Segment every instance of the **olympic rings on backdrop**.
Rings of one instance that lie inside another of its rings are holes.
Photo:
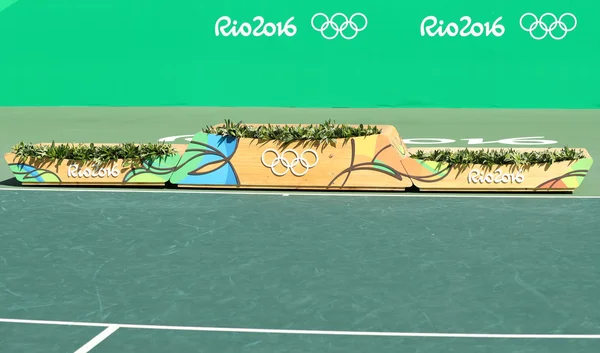
[[[262,153],[261,160],[262,163],[265,167],[270,168],[273,173],[278,176],[286,175],[289,171],[296,176],[302,176],[306,174],[310,168],[313,168],[318,162],[318,156],[317,152],[311,149],[305,150],[299,155],[295,150],[291,149],[284,150],[281,155],[274,149],[267,149]],[[314,163],[309,163],[304,157],[306,153],[310,153],[314,155],[315,159]],[[270,152],[275,155],[275,157],[270,164],[265,161],[265,155]],[[275,167],[280,164],[286,169],[282,172],[277,172]],[[286,153],[290,153],[294,155],[294,158],[290,161],[285,157]],[[299,172],[294,169],[300,164],[303,169]]]
[[[522,29],[530,33],[531,37],[537,40],[540,40],[544,38],[548,35],[556,40],[561,40],[566,36],[568,32],[572,31],[577,25],[577,20],[575,16],[571,13],[564,13],[558,19],[554,14],[550,13],[545,13],[538,19],[536,15],[532,13],[526,13],[520,17],[520,24]],[[574,25],[569,29],[566,24],[562,21],[565,16],[570,16],[574,21]],[[523,19],[528,16],[533,17],[534,21],[528,28],[523,25]],[[541,37],[534,35],[533,31],[539,27],[544,33]],[[560,28],[563,32],[562,36],[555,36],[553,32],[556,28]],[[543,22],[543,19],[548,16],[554,21],[549,25]]]
[[[345,14],[339,13],[334,14],[330,19],[325,13],[317,13],[312,17],[311,22],[312,26],[316,31],[320,32],[322,36],[326,39],[331,40],[335,38],[339,35],[348,40],[355,38],[359,32],[363,31],[367,26],[367,18],[364,14],[360,13],[355,13],[349,19]],[[365,23],[360,29],[354,21],[355,17],[359,16],[363,18]],[[325,22],[318,28],[315,24],[315,19],[321,16],[325,18]],[[343,32],[349,27],[354,31],[353,35],[348,36]],[[335,34],[331,36],[326,35],[324,31],[330,28],[334,30]],[[335,22],[336,17],[340,17],[343,21],[340,25]]]

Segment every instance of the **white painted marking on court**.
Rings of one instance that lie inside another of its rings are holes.
[[[450,338],[481,338],[492,339],[496,338],[505,339],[600,339],[600,334],[498,334],[476,333],[433,333],[411,332],[381,332],[359,331],[343,331],[276,329],[244,328],[206,327],[182,326],[146,325],[134,324],[118,324],[83,322],[55,321],[0,318],[0,323],[30,324],[39,325],[73,326],[94,327],[115,327],[114,331],[119,328],[154,330],[187,331],[216,332],[241,333],[281,334],[302,335],[322,335],[355,336],[407,337]]]
[[[108,327],[83,346],[74,352],[75,353],[87,353],[116,331],[119,329],[119,325],[109,325]]]
[[[600,199],[600,195],[573,195],[569,194],[555,195],[547,195],[543,192],[516,195],[506,194],[458,194],[436,193],[409,193],[400,191],[388,193],[372,192],[356,191],[358,192],[336,191],[333,190],[324,192],[294,192],[286,195],[293,196],[318,197],[386,197],[409,198],[467,198],[500,199]],[[63,192],[67,193],[71,192],[94,193],[126,193],[159,194],[161,193],[169,195],[178,194],[197,194],[220,195],[250,195],[273,196],[284,196],[280,191],[251,191],[229,190],[200,190],[178,189],[136,190],[126,189],[84,189],[58,188],[33,186],[31,187],[0,187],[0,191],[11,192],[23,191],[30,192]]]

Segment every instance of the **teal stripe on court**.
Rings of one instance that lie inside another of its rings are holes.
[[[600,334],[600,321],[592,314],[599,291],[596,285],[600,199],[454,198],[319,197],[268,195],[6,191],[0,193],[0,216],[3,221],[1,265],[8,275],[1,279],[0,317],[33,320],[55,320],[137,324],[313,330],[512,334]],[[391,337],[322,336],[160,331],[120,329],[97,346],[94,352],[120,351],[158,353],[166,346],[178,351],[261,352],[397,352],[399,348],[407,351],[490,352],[598,352],[600,340],[534,340]],[[10,329],[22,341],[45,346],[48,340],[19,334],[15,324],[0,324],[0,338]],[[80,333],[84,343],[98,334],[101,330]],[[68,344],[66,337],[57,336],[54,345]],[[12,339],[6,349],[13,352],[19,343]]]

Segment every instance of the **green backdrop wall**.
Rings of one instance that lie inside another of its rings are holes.
[[[379,0],[305,0],[299,1],[255,0],[0,0],[0,106],[112,105],[158,106],[164,105],[315,107],[491,107],[514,108],[600,108],[600,2],[589,0],[509,0],[502,1],[460,0],[399,1]],[[215,25],[222,16],[229,16],[229,27],[226,19]],[[337,34],[336,27],[343,31],[333,39],[325,39]],[[242,35],[251,27],[250,35]]]

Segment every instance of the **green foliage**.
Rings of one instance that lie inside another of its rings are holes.
[[[133,143],[126,143],[117,145],[105,146],[106,145],[97,146],[92,143],[88,145],[60,144],[42,145],[26,144],[22,142],[12,147],[11,151],[18,157],[22,159],[26,159],[30,158],[41,159],[45,158],[55,161],[60,165],[63,160],[74,160],[86,163],[90,162],[98,164],[104,164],[121,159],[125,161],[125,165],[135,165],[139,164],[143,161],[150,161],[178,154],[172,145],[161,143],[150,143],[137,145]]]
[[[235,123],[226,119],[224,124],[216,127],[208,126],[201,131],[204,133],[242,138],[249,138],[263,140],[274,140],[286,143],[297,141],[317,141],[325,143],[334,144],[336,139],[343,139],[380,134],[382,131],[375,126],[363,126],[362,124],[357,127],[353,127],[346,124],[336,125],[334,121],[328,120],[321,124],[317,125],[301,126],[280,126],[268,124],[255,127],[247,125],[241,122]]]
[[[426,152],[419,150],[412,154],[411,157],[416,159],[445,163],[452,165],[465,165],[478,164],[487,166],[498,165],[515,165],[550,164],[563,161],[571,161],[585,158],[583,151],[572,149],[565,147],[559,150],[523,151],[517,151],[513,149],[486,150],[482,149],[476,150],[469,150],[467,149],[455,151],[438,149]]]

